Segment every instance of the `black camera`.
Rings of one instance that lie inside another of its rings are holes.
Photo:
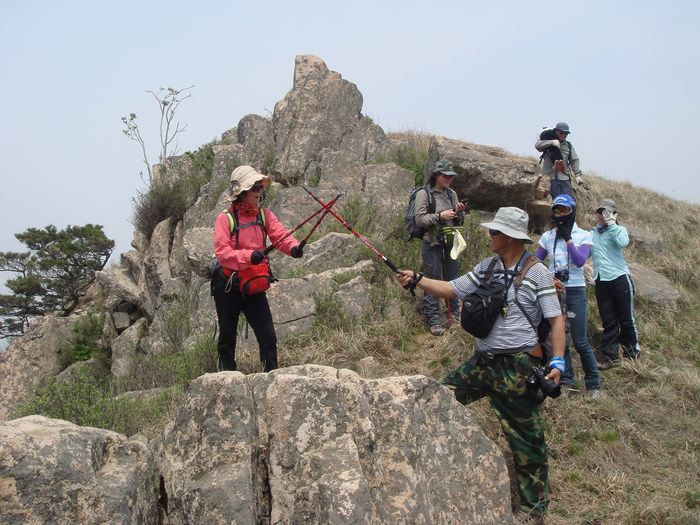
[[[567,282],[569,279],[569,269],[567,268],[562,268],[555,271],[554,277],[563,283]]]
[[[527,386],[535,395],[536,400],[538,404],[542,403],[546,397],[558,398],[561,394],[561,390],[560,385],[553,380],[544,379],[549,372],[549,369],[542,367],[533,367],[530,375],[527,379]]]

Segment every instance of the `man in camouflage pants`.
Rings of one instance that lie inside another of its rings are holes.
[[[543,516],[549,503],[548,460],[542,421],[533,390],[526,385],[533,368],[542,365],[542,357],[535,328],[544,316],[550,321],[553,356],[549,361],[546,378],[558,382],[564,367],[564,348],[565,336],[564,321],[552,277],[545,266],[538,262],[528,269],[517,292],[517,305],[515,286],[509,285],[504,315],[498,317],[488,336],[477,340],[477,350],[474,356],[446,376],[443,383],[454,391],[457,400],[465,405],[486,396],[495,410],[512,451],[517,484],[521,502],[516,518],[519,523],[543,523]],[[519,208],[499,208],[493,221],[481,224],[489,230],[491,249],[499,258],[495,266],[495,278],[507,283],[523,270],[527,258],[524,244],[532,242],[527,233],[528,215]],[[406,270],[399,271],[397,278],[402,285],[410,287],[417,286],[438,297],[463,299],[476,289],[493,257],[488,257],[482,261],[469,273],[449,282],[434,280]]]

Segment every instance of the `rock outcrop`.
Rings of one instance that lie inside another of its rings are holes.
[[[4,351],[0,351],[0,372],[2,391],[0,398],[0,420],[8,419],[21,403],[26,401],[33,389],[42,385],[50,378],[61,372],[59,365],[59,355],[66,347],[72,333],[73,328],[80,320],[82,316],[76,315],[66,318],[51,316],[46,316],[36,320],[28,331],[23,337],[15,339]]]
[[[485,437],[466,411],[443,386],[422,376],[364,380],[351,371],[308,365],[246,376],[234,371],[202,376],[191,385],[187,401],[154,446],[155,455],[160,459],[170,523],[303,523],[307,524],[358,523],[452,523],[490,524],[505,523],[510,519],[509,484],[504,460],[497,446]]]
[[[40,416],[30,416],[16,420],[0,422],[0,523],[35,524],[53,523],[63,525],[110,523],[131,523],[158,524],[159,477],[152,454],[144,443],[127,440],[124,436],[110,431],[78,426],[59,420],[48,419]]]
[[[540,229],[549,223],[550,209],[550,202],[547,198],[549,180],[544,182],[535,158],[515,156],[498,147],[480,145],[444,137],[436,136],[430,146],[428,166],[434,166],[438,159],[450,161],[458,176],[452,186],[460,196],[468,197],[471,209],[493,211],[503,206],[516,206],[527,211],[530,215],[530,225]]]

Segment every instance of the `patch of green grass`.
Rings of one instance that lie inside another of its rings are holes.
[[[180,386],[184,388],[194,379],[205,373],[216,372],[218,355],[216,343],[212,338],[202,336],[191,348],[164,355],[138,355],[134,363],[133,371],[129,376],[119,380],[118,385],[121,392],[136,390],[144,390],[161,387]]]
[[[700,491],[686,491],[684,494],[684,498],[685,506],[689,509],[700,509]]]
[[[72,364],[79,361],[85,361],[98,354],[98,348],[97,343],[101,335],[104,323],[104,314],[100,315],[90,313],[79,321],[73,329],[73,332],[66,344],[59,354],[59,365],[62,370],[66,369]]]
[[[13,417],[22,417],[33,414],[69,421],[78,425],[109,429],[129,436],[146,430],[162,428],[172,408],[176,406],[189,382],[205,373],[216,371],[216,343],[208,337],[202,339],[189,350],[165,356],[141,356],[137,359],[132,373],[126,378],[120,380],[109,376],[95,376],[92,371],[84,369],[79,371],[69,380],[51,379],[48,383],[36,390],[28,402],[17,410]],[[149,395],[119,396],[119,392],[158,389]]]

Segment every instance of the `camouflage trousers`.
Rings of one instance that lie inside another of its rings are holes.
[[[481,358],[475,365],[472,360],[466,361],[442,380],[443,384],[454,391],[457,400],[465,405],[487,396],[497,415],[512,452],[517,485],[521,500],[520,510],[527,513],[540,514],[545,512],[549,503],[548,456],[543,425],[538,406],[526,385],[526,381],[532,368],[541,364],[541,360],[526,353],[496,356],[491,359]]]

